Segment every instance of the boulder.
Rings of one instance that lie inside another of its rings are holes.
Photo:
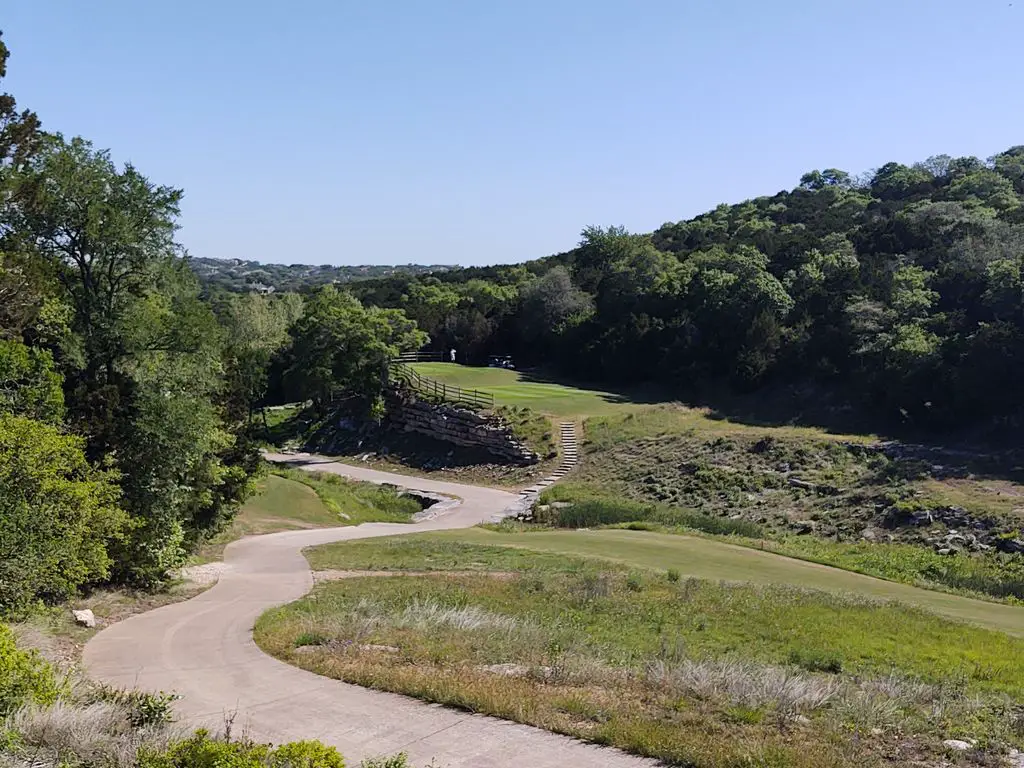
[[[958,751],[966,751],[971,749],[977,744],[973,740],[969,741],[954,739],[948,739],[943,741],[944,746],[951,750]]]
[[[995,546],[999,551],[1014,554],[1019,554],[1024,553],[1024,539],[1015,538],[1013,539],[1008,539],[1000,538],[996,540]]]
[[[93,612],[89,609],[85,609],[81,610],[72,610],[73,616],[76,623],[87,628],[95,628],[96,624],[96,619]]]

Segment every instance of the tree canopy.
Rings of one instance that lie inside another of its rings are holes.
[[[1019,419],[1024,411],[1024,317],[1024,147],[1013,147],[987,160],[936,156],[912,165],[888,163],[860,177],[835,167],[803,173],[796,188],[732,205],[724,204],[691,219],[666,224],[646,236],[617,227],[587,227],[576,249],[521,265],[458,269],[431,276],[396,276],[354,284],[353,294],[374,305],[403,308],[430,336],[437,349],[457,343],[470,359],[484,360],[488,354],[512,354],[525,363],[561,369],[566,375],[620,383],[657,381],[678,394],[724,381],[744,390],[779,383],[815,382],[895,423],[931,430]],[[481,282],[502,298],[482,299]]]

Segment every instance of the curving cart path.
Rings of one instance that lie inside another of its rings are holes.
[[[273,460],[377,483],[390,483],[416,490],[460,497],[462,503],[416,525],[377,523],[341,528],[293,531],[245,538],[229,545],[224,554],[228,568],[214,587],[186,602],[169,605],[113,625],[97,634],[85,647],[84,662],[91,677],[113,685],[179,693],[178,714],[188,725],[220,731],[231,718],[235,733],[244,732],[256,740],[276,742],[316,738],[338,747],[353,767],[360,759],[406,751],[417,768],[434,760],[438,768],[585,768],[633,768],[656,763],[526,726],[428,704],[404,696],[372,691],[300,670],[262,653],[253,642],[252,629],[256,618],[268,608],[296,600],[312,589],[312,575],[301,551],[304,547],[344,540],[468,527],[496,516],[516,502],[516,495],[498,490],[411,477],[344,465],[314,455],[268,455]]]

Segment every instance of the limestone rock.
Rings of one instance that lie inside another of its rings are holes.
[[[89,609],[84,609],[82,610],[74,610],[72,611],[75,622],[80,625],[89,628],[95,628],[96,624],[96,619],[93,612]]]
[[[953,739],[948,739],[943,741],[943,745],[949,749],[956,751],[966,751],[972,749],[976,742]]]

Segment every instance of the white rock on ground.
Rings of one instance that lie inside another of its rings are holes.
[[[943,740],[943,745],[951,750],[960,751],[966,751],[972,749],[976,742],[953,739],[949,739],[944,741]]]
[[[84,609],[82,610],[74,610],[72,611],[75,621],[80,625],[89,628],[95,628],[96,624],[96,619],[93,612],[89,609]]]

